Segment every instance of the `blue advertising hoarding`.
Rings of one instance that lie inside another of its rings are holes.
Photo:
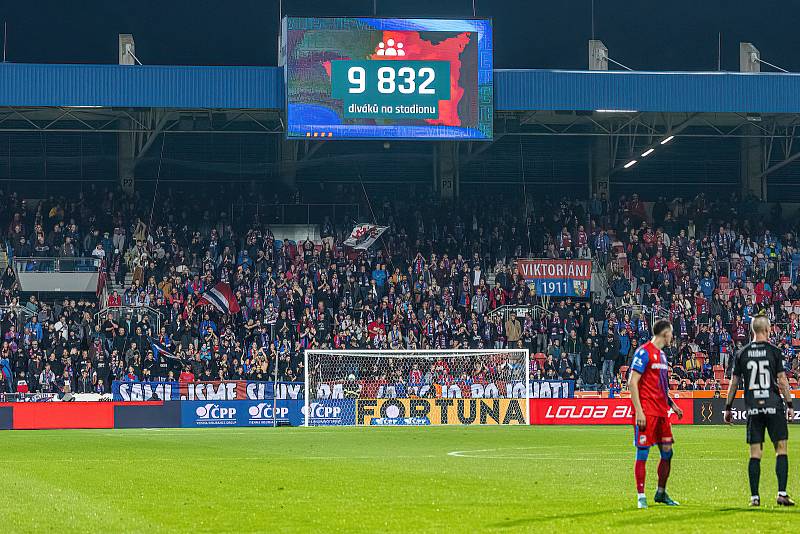
[[[341,398],[337,399],[318,399],[309,403],[309,426],[330,426],[355,425],[355,409],[356,405],[354,399],[348,399]],[[305,416],[305,406],[301,406],[301,414]]]
[[[231,426],[243,427],[250,426],[274,426],[285,425],[300,426],[303,421],[302,411],[303,401],[297,400],[264,400],[260,401],[181,401],[181,426],[185,428]]]

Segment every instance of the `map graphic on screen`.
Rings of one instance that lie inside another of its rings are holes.
[[[445,139],[490,140],[493,134],[492,36],[490,20],[393,19],[373,18],[300,18],[288,17],[283,20],[281,49],[285,73],[287,104],[287,137],[297,139]]]

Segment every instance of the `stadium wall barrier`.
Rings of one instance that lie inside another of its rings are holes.
[[[530,424],[535,425],[604,425],[633,424],[633,407],[630,398],[598,398],[594,399],[580,398],[572,399],[530,399]],[[673,424],[693,424],[695,419],[694,399],[675,399],[678,404],[684,412],[683,420],[678,420],[677,416],[671,413],[670,420]]]
[[[109,429],[114,427],[114,407],[112,402],[26,402],[13,404],[13,428],[18,430],[23,429],[97,429],[102,428]]]
[[[103,429],[118,428],[117,423],[121,422],[124,428],[134,427],[131,422],[126,423],[129,411],[147,407],[151,408],[151,417],[142,421],[147,427],[168,426],[179,427],[180,421],[179,417],[169,418],[169,410],[164,410],[164,403],[117,403],[106,401],[102,402],[17,402],[0,404],[0,430],[79,429]],[[121,419],[116,419],[121,415]]]
[[[13,408],[10,406],[0,406],[0,430],[11,430],[13,427]]]
[[[277,399],[279,400],[143,402],[23,402],[0,404],[0,430],[19,429],[160,428],[187,428],[231,426],[300,426],[304,424],[304,402],[298,399]],[[311,425],[359,425],[363,426],[414,425],[480,425],[525,424],[524,399],[478,399],[407,398],[403,399],[322,399],[311,403],[309,416]],[[633,409],[629,398],[578,398],[566,399],[553,398],[549,399],[530,399],[530,425],[631,425],[633,418]],[[680,398],[675,400],[685,413],[681,421],[672,413],[669,418],[673,424],[723,424],[724,398]],[[743,400],[735,399],[733,412],[735,424],[744,424],[746,416]],[[800,400],[795,400],[796,413],[793,421],[800,424]]]
[[[114,403],[114,428],[181,428],[181,414],[180,403],[168,402],[129,402],[125,403]]]

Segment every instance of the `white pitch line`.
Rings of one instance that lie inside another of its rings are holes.
[[[541,454],[532,453],[513,455],[491,455],[479,454],[486,452],[490,453],[501,451],[516,451],[540,449],[555,449],[562,446],[541,446],[536,447],[498,448],[454,451],[448,452],[447,456],[463,458],[482,459],[534,460],[567,460],[588,461],[597,460],[605,458],[616,458],[623,457],[625,453],[617,452],[605,452],[599,453],[589,456],[582,456],[576,457],[568,454],[562,455],[554,455],[552,450]],[[721,461],[741,461],[741,458],[721,457],[681,457],[681,461],[710,461],[714,462]]]
[[[375,460],[386,461],[386,456],[275,456],[265,455],[263,456],[239,457],[218,456],[210,457],[192,457],[191,460],[204,461],[238,461],[277,460],[289,461],[322,460]],[[140,457],[138,458],[108,458],[103,460],[105,463],[117,461],[118,462],[131,462],[144,461],[151,462],[155,459],[151,457]],[[49,463],[68,463],[79,462],[83,460],[82,458],[55,458],[46,461]],[[439,455],[403,455],[401,456],[392,456],[393,459],[413,459],[434,458]],[[23,460],[7,459],[0,459],[0,464],[12,464],[19,463]]]

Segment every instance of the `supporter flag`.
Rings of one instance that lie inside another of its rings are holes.
[[[172,359],[180,360],[180,358],[176,355],[167,349],[167,347],[156,339],[151,337],[149,339],[152,351],[156,360],[159,360],[161,356]]]
[[[219,282],[211,290],[204,292],[198,302],[199,305],[212,305],[223,314],[234,314],[240,312],[240,307],[234,296],[231,288],[227,283]]]
[[[375,243],[380,236],[387,230],[388,226],[379,226],[367,223],[357,225],[351,232],[348,238],[344,240],[344,244],[358,250],[366,250]]]
[[[99,273],[97,286],[96,289],[96,297],[100,298],[104,288],[107,280],[106,265],[105,258],[101,262],[98,272]]]

